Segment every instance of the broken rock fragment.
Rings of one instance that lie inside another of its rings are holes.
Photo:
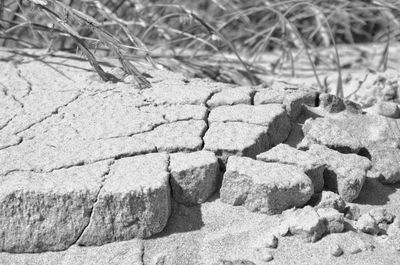
[[[289,210],[283,213],[286,218],[286,222],[288,223],[290,232],[293,235],[298,235],[306,242],[315,242],[321,238],[326,231],[326,227],[324,219],[320,217],[316,211],[310,206],[305,206],[304,208],[295,210]]]
[[[128,240],[134,238],[145,238],[162,231],[166,224],[170,214],[170,192],[168,166],[168,155],[164,153],[157,153],[125,158],[118,160],[113,164],[109,173],[94,205],[90,222],[78,241],[79,245],[100,245],[111,242],[124,240]]]
[[[378,178],[382,183],[395,183],[400,181],[400,150],[395,142],[377,142],[372,144],[368,145],[368,150],[371,157],[371,161],[373,165],[372,171]]]
[[[293,148],[286,144],[280,144],[265,152],[257,155],[257,160],[268,162],[275,162],[285,164],[293,165],[298,167],[304,171],[310,178],[314,186],[314,192],[321,192],[323,188],[324,184],[323,174],[325,166],[319,159],[312,155],[306,152]]]
[[[339,194],[345,201],[350,202],[357,198],[365,181],[368,170],[370,170],[372,166],[368,159],[354,154],[343,154],[321,145],[312,145],[307,152],[321,160],[326,166],[326,170],[324,172],[324,179],[325,187],[330,190]]]
[[[172,191],[172,195],[177,202],[187,205],[195,205],[206,201],[209,196],[214,193],[217,187],[219,175],[219,163],[214,153],[207,151],[199,151],[192,153],[174,153],[170,155],[170,163],[169,168],[171,175],[171,180],[170,180]]]
[[[108,171],[108,162],[100,162],[94,164],[57,170],[49,173],[40,173],[15,171],[5,176],[0,176],[0,232],[2,240],[0,240],[0,250],[14,253],[29,252],[58,251],[63,250],[74,244],[89,222],[92,209],[101,186],[102,178]]]
[[[251,211],[258,211],[262,213],[271,214],[281,213],[282,211],[291,207],[298,207],[304,205],[310,198],[314,191],[312,183],[308,176],[298,168],[294,166],[275,163],[267,163],[244,157],[231,156],[228,160],[227,166],[220,192],[222,201],[232,205],[243,205]]]
[[[204,150],[213,151],[225,164],[229,156],[234,155],[246,156],[248,157],[255,158],[257,154],[261,153],[267,150],[270,145],[268,133],[268,127],[257,125],[238,122],[229,122],[225,123],[221,122],[213,122],[205,134],[204,139]]]
[[[340,212],[344,212],[346,205],[345,201],[337,194],[333,192],[324,190],[319,194],[315,197],[317,197],[316,200],[315,208],[331,208],[336,210]]]
[[[344,229],[344,217],[343,213],[340,213],[336,210],[332,208],[319,208],[318,210],[317,208],[317,212],[320,217],[324,219],[327,231],[327,232],[332,233],[341,233]]]

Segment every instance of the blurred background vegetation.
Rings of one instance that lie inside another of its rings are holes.
[[[275,71],[286,62],[294,69],[300,53],[307,58],[309,67],[313,69],[325,59],[336,65],[340,75],[340,57],[335,49],[338,44],[382,43],[387,47],[400,39],[400,0],[394,0],[254,0],[250,1],[228,0],[198,0],[194,1],[174,0],[157,1],[153,0],[103,0],[99,1],[85,0],[0,0],[0,45],[12,48],[44,48],[50,50],[60,50],[74,53],[78,50],[83,53],[104,80],[109,79],[95,59],[100,56],[118,57],[125,71],[137,77],[137,82],[143,86],[149,85],[130,61],[146,60],[153,64],[160,64],[173,71],[180,71],[195,77],[205,77],[224,82],[255,85],[261,82],[256,75]],[[258,64],[265,54],[272,51],[280,55],[271,63],[268,70]],[[319,49],[333,47],[332,56],[324,57],[319,55]],[[384,48],[382,55],[382,63],[384,68],[387,52]],[[317,80],[321,88],[322,82]]]

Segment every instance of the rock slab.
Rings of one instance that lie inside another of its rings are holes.
[[[232,156],[228,160],[226,171],[224,175],[221,190],[220,189],[221,200],[226,203],[233,205],[243,205],[251,211],[257,211],[262,213],[271,214],[281,213],[282,211],[291,207],[298,207],[304,205],[310,198],[314,191],[312,181],[300,169],[294,166],[275,163],[266,163],[261,161],[257,161],[249,158]]]
[[[170,155],[170,163],[169,168],[171,176],[170,182],[171,184],[173,198],[178,202],[188,206],[202,203],[208,199],[208,197],[216,191],[219,178],[219,163],[214,153],[207,151],[199,151],[192,153],[174,153]]]
[[[135,238],[145,238],[162,231],[166,224],[170,215],[171,210],[170,191],[168,167],[169,158],[166,153],[157,153],[119,159],[113,164],[95,203],[89,224],[82,234],[78,241],[78,244],[87,246],[96,245],[117,241],[127,240]]]

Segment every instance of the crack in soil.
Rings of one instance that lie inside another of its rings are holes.
[[[24,128],[14,133],[16,135],[17,135],[28,130],[32,127],[36,125],[41,123],[54,115],[58,114],[61,109],[68,106],[70,104],[79,99],[83,94],[82,90],[81,92],[80,90],[79,93],[70,100],[64,104],[55,108],[50,114],[46,115],[37,121],[30,124]]]
[[[66,250],[70,248],[72,246],[78,243],[82,236],[85,232],[92,222],[93,216],[93,211],[95,207],[99,200],[100,194],[108,175],[110,174],[111,168],[115,163],[115,160],[113,160],[108,164],[108,168],[107,170],[101,177],[101,183],[98,191],[96,195],[96,199],[90,211],[90,215],[89,220],[87,224],[82,230],[82,231],[75,241],[72,243],[71,244]]]

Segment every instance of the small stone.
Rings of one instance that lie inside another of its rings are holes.
[[[325,224],[324,219],[320,217],[314,209],[310,206],[306,206],[302,209],[299,209],[290,213],[290,212],[287,213],[290,233],[294,235],[300,235],[305,242],[315,242],[320,239],[325,232],[326,232],[326,228]]]
[[[362,215],[356,223],[356,227],[358,230],[368,234],[377,235],[379,232],[379,228],[375,220],[369,213],[366,213]]]
[[[361,215],[359,207],[355,205],[351,205],[347,207],[346,208],[344,212],[345,214],[345,218],[356,221],[360,218]]]
[[[263,245],[267,248],[277,248],[278,244],[278,238],[273,234],[269,233],[265,236],[264,240],[264,244]]]
[[[333,244],[335,245],[331,246],[331,252],[330,252],[332,256],[337,257],[341,256],[342,254],[343,256],[343,251],[341,247],[337,244]]]
[[[331,191],[322,191],[322,192],[319,196],[317,204],[314,206],[317,208],[331,208],[335,209],[340,212],[344,212],[346,205],[345,201],[337,194]]]
[[[388,82],[387,82],[384,89],[382,91],[384,101],[385,100],[391,100],[395,98],[396,98],[397,94],[397,84],[391,84]]]
[[[386,117],[393,118],[400,118],[400,110],[397,104],[393,102],[392,102],[381,101],[376,104],[376,109],[378,114]]]
[[[327,227],[327,231],[330,233],[339,233],[343,232],[344,228],[344,219],[343,214],[332,208],[321,208],[317,210],[317,212],[320,217],[324,218],[326,227]]]
[[[362,114],[363,110],[361,105],[354,102],[350,100],[346,99],[344,101],[345,108],[346,106],[346,111],[353,114]]]
[[[319,106],[327,111],[327,112],[332,113],[337,113],[342,111],[345,110],[345,105],[342,99],[333,95],[324,93],[323,93],[319,95],[320,106],[319,104]]]
[[[378,209],[373,209],[369,211],[369,215],[373,217],[375,220],[377,224],[385,223],[387,224],[391,224],[394,220],[395,216],[387,211],[385,208],[376,208]]]
[[[351,246],[349,250],[350,253],[352,254],[356,254],[362,252],[362,249],[358,246],[354,245],[356,246]]]

